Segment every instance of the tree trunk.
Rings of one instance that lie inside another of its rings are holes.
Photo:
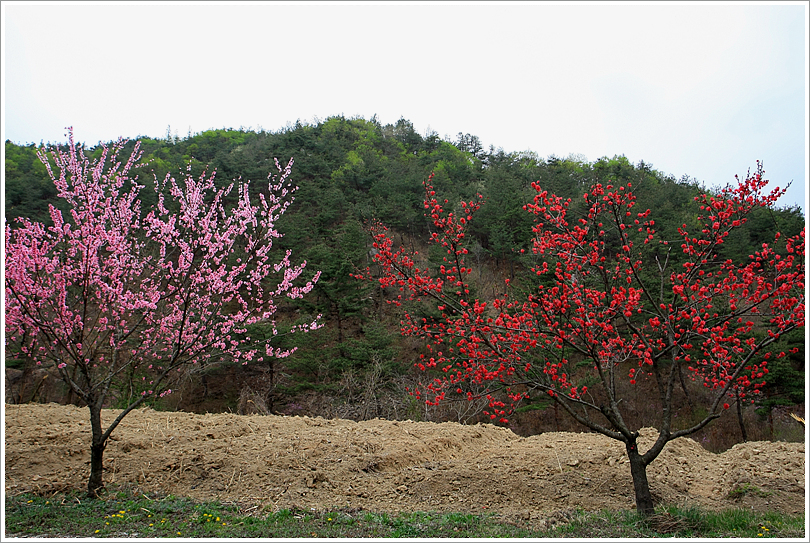
[[[558,407],[558,403],[556,402],[555,401],[553,407],[554,411],[555,431],[559,432],[560,431],[559,424]]]
[[[690,395],[689,395],[684,379],[681,364],[678,367],[678,373],[681,386],[688,404],[691,409],[693,406]]]
[[[34,402],[35,398],[37,398],[37,393],[39,392],[48,376],[47,372],[40,381],[31,395],[30,402]],[[40,400],[39,403],[43,403],[41,395],[38,399]]]
[[[101,413],[101,408],[89,405],[92,432],[90,474],[88,485],[88,498],[98,498],[98,492],[103,488],[103,454],[106,446],[106,442],[102,440]]]
[[[654,513],[654,506],[646,473],[646,465],[638,451],[638,447],[635,439],[625,445],[629,456],[631,472],[635,494],[636,505],[638,513],[645,517]]]
[[[78,399],[77,398],[75,392],[72,387],[68,385],[67,390],[67,394],[66,405],[75,405]],[[74,382],[76,378],[77,366],[73,366],[70,378]]]
[[[275,369],[273,359],[271,358],[268,365],[269,369],[269,380],[270,384],[267,390],[266,396],[265,400],[268,414],[274,413],[274,397],[275,385],[274,381],[275,375]]]
[[[738,423],[740,427],[742,436],[742,441],[747,443],[747,434],[743,419],[742,412],[741,402],[739,394],[739,389],[736,393],[737,405],[737,413]]]
[[[341,356],[345,357],[345,353],[343,351],[343,340],[342,321],[342,317],[340,309],[337,303],[335,303],[335,312],[337,320],[338,338],[338,343],[340,346],[339,348]]]

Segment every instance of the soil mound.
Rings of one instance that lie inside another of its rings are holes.
[[[147,408],[131,412],[113,434],[105,453],[105,482],[136,486],[144,492],[170,493],[202,500],[258,502],[278,508],[359,508],[381,512],[414,511],[494,511],[519,518],[534,519],[574,509],[629,509],[634,507],[632,484],[623,444],[594,433],[547,433],[525,438],[493,425],[374,420],[360,422],[303,417],[159,412]],[[805,444],[760,442],[742,443],[721,454],[710,453],[689,438],[672,441],[647,470],[654,498],[664,503],[719,509],[740,507],[798,513],[805,510]],[[46,494],[87,486],[90,433],[87,409],[53,404],[5,405],[5,488],[8,493],[35,492]],[[653,442],[655,430],[642,430],[641,450]],[[121,411],[104,410],[105,425]]]

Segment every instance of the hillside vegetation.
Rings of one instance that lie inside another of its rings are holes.
[[[695,224],[697,216],[692,199],[705,188],[696,179],[672,177],[643,162],[633,164],[621,155],[589,162],[577,158],[541,157],[533,153],[484,149],[476,136],[459,133],[454,142],[432,133],[421,136],[405,118],[385,126],[376,119],[332,117],[314,124],[296,123],[276,132],[223,129],[161,139],[133,138],[125,152],[139,139],[145,154],[138,181],[146,186],[143,204],[150,205],[152,179],[181,174],[188,166],[195,175],[214,169],[219,184],[238,178],[262,181],[276,157],[284,163],[294,157],[293,180],[299,187],[294,204],[279,221],[279,250],[291,249],[297,260],[307,260],[309,269],[323,272],[312,294],[281,308],[279,322],[288,328],[322,314],[325,327],[307,336],[279,334],[274,347],[299,347],[294,357],[251,365],[213,364],[191,374],[181,389],[159,401],[153,408],[199,412],[280,413],[363,419],[376,418],[476,422],[482,405],[463,403],[432,407],[416,401],[405,391],[431,375],[412,369],[423,346],[399,335],[399,313],[385,302],[378,288],[351,275],[372,264],[368,222],[377,219],[393,230],[396,242],[440,260],[439,254],[426,244],[430,222],[423,216],[423,183],[432,172],[436,192],[451,205],[483,195],[484,204],[470,225],[470,264],[475,266],[476,289],[484,296],[501,291],[505,279],[529,289],[533,216],[522,209],[536,194],[530,183],[574,201],[594,182],[633,183],[640,209],[650,209],[662,236],[676,241],[678,226]],[[749,439],[798,438],[795,427],[777,408],[804,403],[804,348],[770,364],[769,381],[757,405],[746,410]],[[48,205],[61,206],[44,165],[36,158],[36,146],[5,142],[5,209],[8,225],[18,216],[49,223]],[[805,218],[798,207],[760,211],[724,245],[725,256],[740,262],[778,232],[790,237],[803,229]],[[35,401],[69,403],[76,401],[54,378],[16,355],[10,344],[6,361],[7,401],[17,403]],[[548,403],[533,401],[511,419],[512,428],[523,436],[545,431],[580,430]],[[716,451],[730,447],[741,437],[730,414],[695,437]],[[701,414],[692,412],[689,396],[702,394],[699,387],[687,382],[682,385],[687,400],[678,416],[700,418]],[[643,392],[632,414],[645,424],[655,424]],[[117,384],[121,404],[138,391],[136,382],[124,380]],[[802,331],[783,337],[780,351],[805,344]],[[712,184],[724,184],[744,175],[751,162],[722,180],[707,180]],[[254,338],[271,333],[258,326],[249,331]],[[88,151],[100,155],[100,147]]]

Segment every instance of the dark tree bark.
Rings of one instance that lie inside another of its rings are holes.
[[[742,406],[739,394],[739,391],[736,391],[736,407],[737,413],[738,423],[740,427],[742,436],[742,442],[747,442],[747,434],[742,414]]]
[[[92,435],[91,450],[90,475],[88,483],[88,498],[97,498],[100,490],[103,489],[103,455],[106,445],[106,439],[104,439],[101,423],[101,407],[91,404],[89,406]]]
[[[634,488],[637,511],[644,516],[650,516],[654,511],[654,506],[650,490],[646,472],[647,465],[638,451],[636,440],[626,442],[626,448],[630,462],[631,474]]]

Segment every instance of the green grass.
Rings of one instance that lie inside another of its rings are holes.
[[[506,537],[588,538],[715,537],[763,538],[767,537],[804,538],[804,515],[785,515],[774,513],[761,513],[739,509],[709,512],[693,508],[659,507],[654,515],[646,519],[631,511],[574,512],[567,516],[564,523],[516,521],[489,514],[419,512],[392,514],[349,509],[320,511],[288,510],[273,511],[257,504],[241,505],[213,502],[196,502],[186,498],[140,494],[130,490],[106,491],[101,499],[87,501],[82,494],[58,495],[48,498],[27,494],[6,497],[5,506],[6,535],[16,537],[83,537],[274,538],[324,537],[343,538],[379,537],[412,538],[491,538]]]
[[[713,511],[704,511],[694,507],[688,508],[681,508],[673,506],[658,507],[652,516],[645,519],[633,511],[580,513],[567,525],[556,530],[557,537],[604,538],[649,538],[668,537],[691,538],[765,538],[769,537],[784,538],[805,538],[805,515],[785,515],[773,512],[760,512],[741,509],[731,509],[717,512]]]
[[[739,500],[745,496],[750,494],[751,495],[761,497],[766,497],[772,493],[764,491],[753,485],[746,483],[736,485],[732,490],[728,492],[727,497],[728,499]]]

